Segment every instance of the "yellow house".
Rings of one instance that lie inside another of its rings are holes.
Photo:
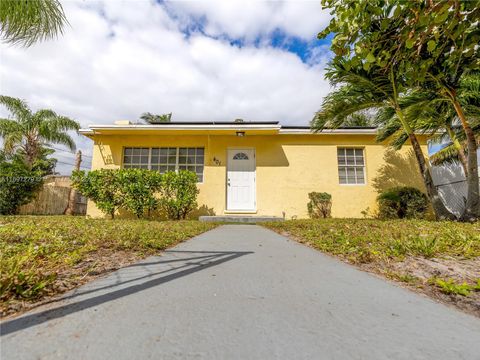
[[[308,218],[307,206],[309,192],[326,192],[332,194],[332,217],[362,217],[365,211],[375,211],[378,191],[394,186],[409,185],[423,188],[409,144],[398,152],[391,151],[385,144],[379,144],[375,142],[376,128],[344,128],[313,133],[308,127],[292,126],[283,126],[276,122],[176,122],[148,125],[119,121],[112,125],[92,125],[80,132],[94,141],[92,169],[137,167],[165,172],[171,170],[177,171],[185,169],[197,172],[199,192],[198,198],[199,210],[196,214],[274,216],[288,218]],[[86,214],[94,217],[103,216],[90,201]],[[424,147],[427,139],[420,138]]]

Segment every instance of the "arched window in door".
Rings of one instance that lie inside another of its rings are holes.
[[[233,157],[233,160],[247,160],[249,159],[247,155],[248,154],[246,154],[242,152],[238,152],[240,153],[236,153]]]

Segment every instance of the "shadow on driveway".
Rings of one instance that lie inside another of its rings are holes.
[[[223,252],[207,251],[190,251],[168,250],[163,253],[175,255],[178,254],[202,254],[201,256],[183,257],[150,262],[142,262],[123,268],[128,271],[129,268],[143,266],[148,272],[148,266],[153,266],[171,263],[180,263],[180,266],[175,267],[157,272],[150,272],[146,275],[123,281],[118,281],[112,284],[83,291],[76,293],[54,300],[50,303],[58,302],[71,299],[80,296],[112,288],[141,280],[168,273],[168,275],[164,275],[145,282],[75,302],[65,304],[58,307],[27,315],[1,323],[1,335],[7,335],[55,319],[133,294],[205,269],[213,267],[228,261],[233,260],[241,256],[254,253],[249,251],[242,252],[228,251]]]

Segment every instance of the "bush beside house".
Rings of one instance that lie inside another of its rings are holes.
[[[195,173],[189,171],[169,172],[162,174],[158,172],[144,169],[101,169],[89,172],[77,171],[72,174],[72,185],[85,196],[94,202],[98,209],[113,219],[117,211],[124,210],[133,214],[138,218],[150,216],[153,211],[158,210],[168,218],[176,220],[183,219],[197,206],[196,198],[199,192],[196,185],[197,177]]]
[[[332,198],[331,194],[324,192],[312,192],[308,194],[310,200],[307,205],[309,216],[312,218],[327,218],[331,217]]]
[[[425,217],[428,207],[428,200],[426,195],[416,188],[410,187],[396,187],[384,191],[377,196],[378,208],[378,217],[382,219],[399,219],[408,218],[419,219]]]

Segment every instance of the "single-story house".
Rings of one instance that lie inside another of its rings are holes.
[[[378,191],[394,186],[409,185],[422,188],[422,182],[409,144],[396,153],[384,144],[376,143],[376,128],[354,127],[326,130],[314,134],[309,127],[295,126],[283,126],[278,122],[175,122],[155,124],[133,124],[128,121],[118,121],[111,125],[92,125],[80,132],[94,141],[92,169],[109,168],[140,168],[156,170],[162,173],[169,171],[191,170],[197,174],[199,193],[198,200],[199,208],[208,214],[223,215],[229,214],[240,215],[245,214],[291,218],[308,218],[307,204],[309,192],[326,192],[332,194],[332,217],[362,217],[366,210],[375,210]],[[86,214],[94,217],[103,216],[90,201]],[[426,138],[420,137],[421,144],[427,154]]]

